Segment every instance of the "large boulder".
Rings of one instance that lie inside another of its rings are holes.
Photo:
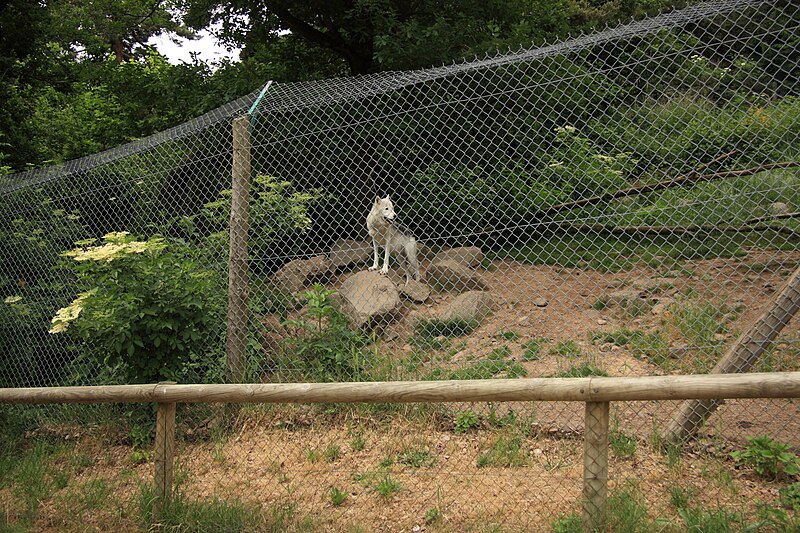
[[[388,278],[375,271],[361,271],[347,278],[338,290],[337,297],[341,304],[342,310],[348,318],[353,327],[358,328],[368,325],[384,324],[396,320],[399,316],[400,297],[396,287]]]
[[[372,244],[368,242],[345,239],[339,239],[331,248],[329,252],[329,258],[332,268],[336,269],[356,264],[364,263],[370,260],[373,254],[373,248]]]
[[[451,301],[440,317],[447,320],[458,318],[471,321],[481,321],[488,316],[492,312],[496,305],[494,300],[489,292],[481,291],[471,291],[461,294]]]
[[[272,280],[277,289],[288,293],[297,294],[306,288],[309,284],[315,280],[324,279],[330,274],[332,269],[330,261],[324,255],[320,255],[307,259],[299,259],[288,262],[279,270],[273,275]]]
[[[440,261],[436,260],[428,269],[426,273],[426,278],[429,284],[434,285],[442,290],[460,293],[467,291],[484,291],[488,290],[488,286],[484,279],[476,272],[470,268],[460,263],[453,261]]]
[[[478,247],[473,246],[471,247],[461,247],[444,250],[438,253],[433,260],[433,263],[451,261],[467,267],[474,268],[480,266],[484,258],[482,250]]]

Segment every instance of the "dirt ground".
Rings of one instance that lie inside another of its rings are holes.
[[[185,420],[177,453],[181,490],[191,498],[239,499],[262,507],[267,512],[279,505],[292,508],[296,529],[320,531],[491,531],[495,524],[504,531],[546,531],[557,517],[581,510],[583,405],[560,402],[492,405],[404,406],[392,410],[357,406],[247,406],[241,411],[233,433],[213,437],[192,418]],[[724,349],[756,319],[800,261],[800,252],[752,252],[744,258],[689,261],[674,273],[645,267],[612,274],[499,260],[482,273],[498,306],[492,315],[467,336],[452,340],[441,353],[431,355],[423,365],[464,366],[505,345],[530,377],[551,376],[584,360],[614,376],[665,374],[664,368],[634,354],[629,346],[590,340],[593,332],[613,332],[625,328],[651,332],[664,326],[670,303],[689,293],[698,301],[711,301],[736,310],[717,339]],[[635,441],[635,452],[629,455],[610,453],[610,489],[635,485],[649,504],[651,513],[678,520],[670,502],[670,488],[691,489],[695,504],[752,513],[756,502],[763,501],[777,505],[780,483],[763,481],[748,470],[736,467],[729,453],[746,445],[747,437],[765,434],[800,448],[800,409],[796,400],[739,400],[726,402],[708,422],[698,439],[677,460],[656,450],[654,441],[680,402],[627,402],[612,405],[612,429]],[[90,452],[100,457],[81,476],[108,478],[117,488],[117,501],[129,500],[140,481],[150,479],[152,465],[133,463],[129,447],[116,445]],[[81,521],[82,529],[62,517],[63,506],[51,505],[38,522],[37,530],[101,530],[112,521],[120,532],[138,527],[130,511],[120,510]],[[437,293],[427,304],[406,304],[406,320],[379,349],[403,357],[415,348],[409,343],[415,318],[437,316],[453,296]],[[771,353],[781,370],[797,369],[800,320],[797,316],[784,329]],[[612,306],[596,310],[596,302],[615,292],[642,286],[648,304],[644,312],[631,314]],[[516,466],[479,465],[482,456],[516,438],[520,448],[511,454],[521,462]],[[453,417],[469,409],[481,417],[478,426],[464,433],[454,432]],[[540,359],[524,362],[524,343],[539,338],[549,339]],[[573,341],[580,349],[580,356],[562,356],[550,350],[561,341]],[[692,348],[673,338],[675,357],[693,357]],[[330,493],[332,486],[348,495],[341,505],[333,505]],[[388,478],[397,486],[381,496],[378,486]],[[515,423],[505,428],[497,421],[513,410]],[[502,333],[514,332],[513,341]]]

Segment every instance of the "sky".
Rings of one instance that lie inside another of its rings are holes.
[[[239,50],[228,51],[223,47],[218,45],[217,40],[206,30],[198,32],[200,38],[196,40],[190,40],[170,34],[163,34],[150,39],[149,43],[154,45],[167,59],[171,64],[178,64],[191,61],[191,52],[197,52],[201,61],[208,63],[226,58],[238,60]]]

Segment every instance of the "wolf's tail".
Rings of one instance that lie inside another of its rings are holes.
[[[408,260],[407,267],[407,280],[413,277],[417,281],[421,280],[419,263],[417,255],[418,254],[417,243],[413,237],[405,244],[405,252]]]

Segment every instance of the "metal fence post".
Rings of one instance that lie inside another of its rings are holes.
[[[584,532],[593,532],[601,529],[605,523],[607,503],[608,457],[609,411],[610,402],[585,402],[585,409],[583,503]]]
[[[170,500],[172,493],[174,466],[175,428],[176,402],[159,402],[157,406],[156,431],[154,457],[154,464],[155,500],[153,510],[154,517],[158,516],[163,508]],[[174,385],[176,382],[160,382],[159,385]]]

